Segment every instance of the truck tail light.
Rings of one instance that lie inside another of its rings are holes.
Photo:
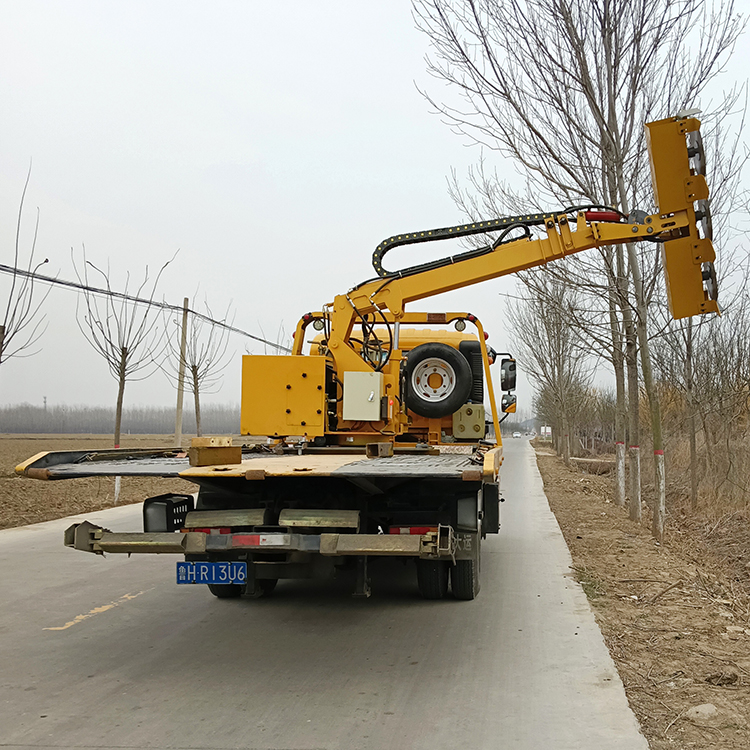
[[[419,535],[423,535],[432,532],[436,532],[439,528],[436,526],[393,526],[389,528],[389,534]]]
[[[211,534],[212,532],[220,534],[231,534],[231,527],[219,527],[217,528],[185,528],[181,529],[181,533],[196,532],[200,532],[208,534]]]

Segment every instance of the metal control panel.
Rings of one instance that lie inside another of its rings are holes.
[[[325,357],[295,356],[247,355],[243,357],[242,381],[241,434],[277,436],[304,435],[312,437],[325,435]]]
[[[349,371],[344,373],[343,390],[343,419],[347,421],[379,421],[381,417],[381,399],[384,394],[384,375],[379,372],[363,372]]]

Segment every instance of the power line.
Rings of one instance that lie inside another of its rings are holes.
[[[22,269],[0,264],[0,272],[29,278],[48,284],[66,287],[79,291],[86,291],[96,294],[123,299],[128,301],[183,313],[183,307],[164,302],[141,298],[112,290],[89,286],[80,283],[36,273]],[[291,353],[291,349],[287,347],[254,335],[221,321],[217,321],[202,313],[189,309],[189,313],[209,323],[226,329],[285,352]]]

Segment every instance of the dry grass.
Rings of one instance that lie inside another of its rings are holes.
[[[0,435],[0,529],[45,521],[80,513],[89,512],[114,506],[114,478],[91,478],[44,482],[17,476],[14,471],[17,464],[37,453],[54,450],[112,448],[112,437],[97,435],[50,436],[40,435],[27,436]],[[140,502],[146,498],[168,492],[195,492],[194,485],[179,479],[145,478],[123,478],[119,505]],[[163,436],[124,436],[123,447],[148,447],[169,446],[171,438]]]

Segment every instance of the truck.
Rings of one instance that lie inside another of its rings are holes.
[[[239,447],[228,437],[195,438],[187,453],[180,448],[94,450],[41,453],[17,466],[17,474],[46,481],[93,476],[177,476],[197,486],[195,494],[168,494],[143,500],[143,531],[114,532],[86,521],[69,526],[63,538],[66,546],[94,554],[176,554],[176,584],[204,584],[216,598],[259,597],[271,593],[279,580],[328,576],[349,568],[357,597],[371,594],[370,566],[382,557],[397,557],[416,565],[417,588],[423,598],[471,600],[479,594],[482,541],[500,530],[501,421],[516,409],[516,363],[511,355],[494,352],[479,317],[469,312],[420,312],[405,308],[421,299],[544,264],[595,247],[646,241],[660,246],[670,309],[674,319],[720,311],[700,123],[691,112],[645,124],[656,212],[635,211],[629,217],[609,206],[585,205],[390,236],[373,253],[374,277],[337,296],[320,310],[304,313],[297,324],[290,355],[247,355],[243,357],[240,430],[247,443]],[[436,260],[390,272],[384,265],[385,255],[397,246],[478,235],[489,237],[488,243]],[[498,360],[501,401],[497,408],[491,368]]]

